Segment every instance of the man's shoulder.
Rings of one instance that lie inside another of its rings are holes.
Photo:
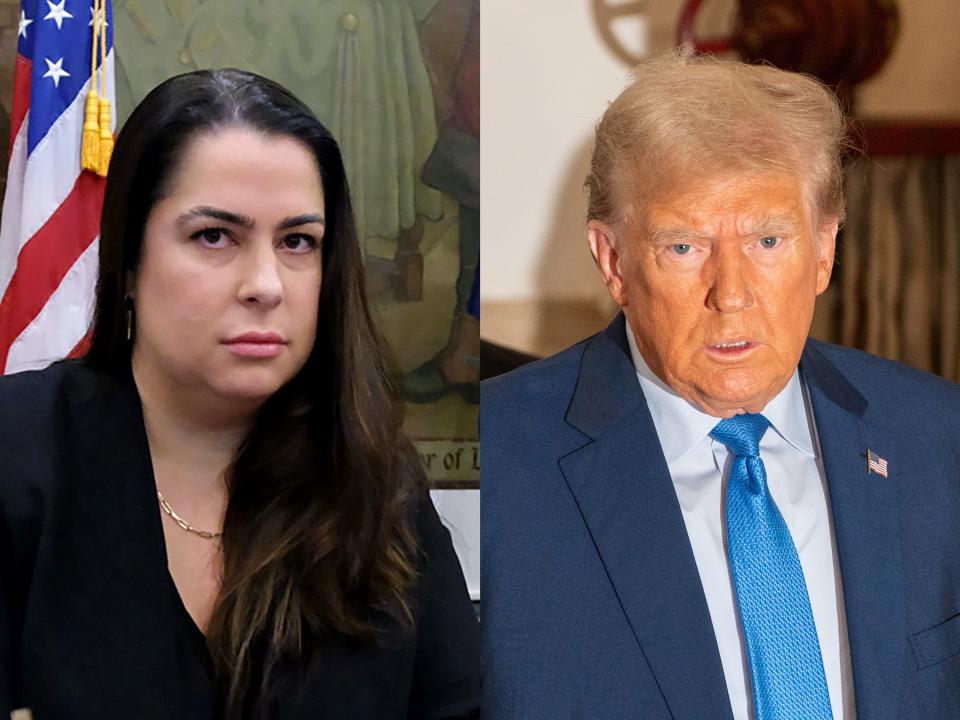
[[[901,407],[932,407],[960,414],[960,386],[932,373],[919,370],[903,363],[882,358],[873,354],[820,341],[810,340],[810,348],[822,355],[843,374],[846,379],[860,392],[869,403]]]
[[[553,356],[527,364],[510,372],[485,381],[481,385],[481,407],[484,415],[494,414],[514,408],[523,408],[528,412],[532,409],[553,407],[560,403],[565,406],[569,402],[578,379],[583,351],[594,335]]]

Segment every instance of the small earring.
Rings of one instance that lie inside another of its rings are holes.
[[[128,342],[132,340],[133,311],[132,304],[127,306],[126,319],[126,339]]]

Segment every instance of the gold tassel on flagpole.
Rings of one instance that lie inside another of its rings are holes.
[[[99,106],[99,164],[98,173],[104,177],[107,175],[114,145],[114,137],[111,128],[111,108],[109,99],[101,96]]]
[[[81,150],[81,165],[84,170],[97,172],[99,167],[100,141],[99,108],[99,99],[96,90],[91,88],[86,99],[85,114]]]
[[[99,96],[97,90],[97,81],[96,64],[99,36],[97,19],[99,15],[102,0],[94,0],[94,15],[92,43],[91,86],[86,98],[85,117],[83,128],[81,150],[81,165],[84,170],[98,172],[100,165],[100,145],[101,147],[99,116]]]
[[[112,130],[111,107],[107,89],[107,83],[106,48],[107,44],[106,21],[106,0],[95,0],[99,7],[96,23],[99,27],[100,35],[100,47],[101,61],[100,65],[101,79],[101,90],[99,102],[99,162],[98,173],[102,176],[107,176],[114,145],[114,138]]]

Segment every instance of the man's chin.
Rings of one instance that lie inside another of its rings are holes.
[[[741,389],[733,390],[719,389],[698,392],[692,397],[686,399],[707,414],[723,419],[746,413],[760,413],[780,390],[772,391],[768,388],[752,391]]]

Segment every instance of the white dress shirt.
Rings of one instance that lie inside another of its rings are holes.
[[[728,559],[724,505],[729,468],[727,447],[708,436],[719,419],[706,414],[677,395],[647,367],[629,327],[627,334],[636,371],[663,449],[694,555],[716,639],[735,720],[753,720],[754,714],[749,669]],[[802,566],[820,646],[834,720],[851,720],[855,717],[851,668],[839,567],[837,561],[828,495],[813,419],[797,370],[787,385],[762,411],[771,425],[760,442],[760,454],[767,473],[769,490],[790,531]]]

